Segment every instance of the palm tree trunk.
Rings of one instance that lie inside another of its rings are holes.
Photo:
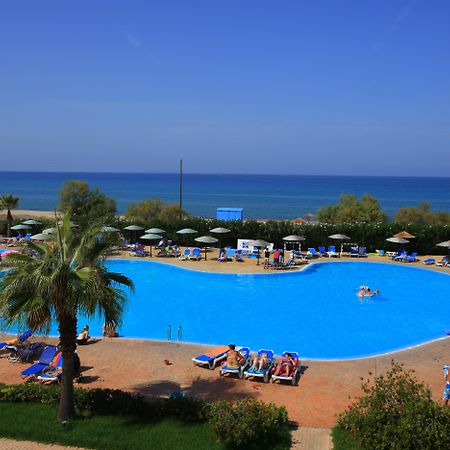
[[[10,209],[8,209],[7,214],[7,219],[6,217],[7,225],[7,237],[10,237],[11,233],[11,229],[13,222],[13,217],[11,213]]]
[[[77,318],[66,313],[62,313],[59,317],[59,325],[60,339],[63,361],[62,377],[61,390],[61,394],[58,412],[58,420],[63,421],[73,417],[75,414],[74,401],[74,388],[73,384],[74,372],[73,355],[76,348],[76,334]]]

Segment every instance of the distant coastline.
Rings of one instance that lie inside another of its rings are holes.
[[[220,207],[235,207],[244,208],[244,219],[266,219],[289,220],[304,216],[307,213],[314,213],[321,207],[338,202],[340,193],[350,193],[360,196],[367,193],[377,198],[380,202],[382,208],[392,217],[400,207],[416,206],[419,202],[429,202],[435,210],[450,211],[450,178],[411,177],[286,175],[196,174],[186,173],[183,177],[183,208],[193,215],[201,217],[215,217],[216,209]],[[165,202],[179,204],[179,174],[135,173],[55,172],[0,172],[1,185],[0,194],[11,193],[20,198],[19,209],[49,212],[57,208],[59,192],[64,181],[70,179],[78,179],[88,181],[91,188],[97,187],[106,194],[116,199],[119,214],[125,213],[129,203],[141,201],[148,198],[159,198]]]

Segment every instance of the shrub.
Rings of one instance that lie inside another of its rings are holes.
[[[353,439],[363,448],[378,449],[429,449],[437,450],[450,448],[450,411],[432,400],[430,390],[415,378],[412,371],[405,371],[401,365],[392,361],[391,367],[387,374],[376,377],[373,381],[369,380],[363,382],[362,388],[365,395],[361,397],[345,412],[338,417],[338,426],[350,434]]]
[[[119,415],[131,415],[138,416],[144,420],[158,420],[169,417],[185,421],[199,421],[204,420],[203,411],[204,403],[197,400],[182,397],[171,399],[164,399],[156,398],[149,400],[138,394],[134,394],[119,390],[109,389],[83,389],[77,388],[75,392],[75,405],[80,414],[84,416],[95,414],[106,415],[110,414]],[[36,384],[6,385],[0,384],[0,402],[33,402],[45,404],[57,404],[59,400],[60,390],[57,386],[49,386]]]
[[[208,405],[206,414],[208,418],[213,430],[220,440],[231,446],[240,446],[247,445],[253,442],[263,442],[278,434],[281,428],[287,428],[288,420],[286,409],[272,404],[268,404],[252,399],[237,402],[221,401]]]

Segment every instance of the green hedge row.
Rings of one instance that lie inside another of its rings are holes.
[[[398,250],[398,245],[386,242],[387,238],[404,229],[404,225],[393,223],[361,223],[302,225],[297,225],[287,221],[269,221],[264,223],[256,221],[221,221],[191,217],[184,220],[167,223],[155,221],[151,223],[132,222],[147,228],[152,227],[158,227],[166,230],[165,236],[177,243],[195,245],[194,237],[201,235],[210,234],[209,230],[216,227],[226,227],[232,232],[222,235],[216,235],[220,240],[220,244],[235,247],[238,238],[263,239],[279,246],[283,245],[283,237],[292,234],[302,235],[307,239],[302,243],[302,248],[334,244],[339,246],[340,242],[333,241],[327,237],[332,234],[341,233],[346,234],[351,238],[351,242],[366,246],[370,253],[377,249],[392,250]],[[411,224],[405,227],[411,233],[416,236],[406,248],[411,251],[416,251],[420,254],[446,254],[448,249],[435,246],[438,242],[450,240],[450,227],[446,225],[419,225]],[[131,223],[118,217],[111,220],[108,224],[122,229]],[[199,231],[198,235],[181,236],[176,234],[177,230],[188,227]],[[0,234],[5,233],[7,222],[0,220]],[[51,222],[47,220],[43,221],[42,227],[51,226]],[[134,233],[124,232],[125,236],[134,239]]]

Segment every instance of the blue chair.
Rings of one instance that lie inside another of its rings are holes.
[[[38,363],[34,364],[23,371],[21,373],[22,376],[27,377],[37,375],[44,371],[44,370],[50,366],[55,356],[57,351],[57,347],[49,345],[45,347],[39,359]]]
[[[336,250],[335,246],[329,246],[327,254],[328,257],[339,257],[339,254]]]
[[[189,259],[193,259],[197,260],[197,261],[201,259],[201,249],[196,247],[195,249],[194,247],[191,253],[191,257],[190,255]]]
[[[411,256],[405,256],[407,257],[402,260],[405,262],[416,262],[417,260],[417,252],[415,252],[410,255]]]
[[[191,254],[191,250],[188,248],[186,248],[183,253],[184,254],[180,255],[179,259],[182,260],[187,260],[189,259]]]
[[[424,259],[423,264],[427,265],[431,265],[435,264],[436,260],[433,258],[429,258],[425,260]]]
[[[286,356],[287,352],[291,355],[291,357],[294,362],[294,366],[292,372],[289,376],[283,375],[278,375],[272,374],[271,382],[273,383],[278,380],[281,381],[290,381],[293,386],[297,385],[299,381],[301,374],[301,362],[299,356],[297,352],[288,352],[285,351],[282,356]]]
[[[220,346],[215,348],[209,352],[205,354],[200,355],[196,357],[192,358],[194,365],[198,365],[202,366],[206,365],[209,369],[213,370],[217,364],[226,358],[229,350],[229,346]]]
[[[319,254],[315,249],[316,248],[308,248],[308,254],[312,257],[317,258],[320,256],[320,252]]]
[[[31,336],[33,332],[31,329],[29,329],[23,333],[14,341],[12,341],[0,343],[0,349],[2,349],[8,347],[12,347],[18,344],[22,344],[31,337]]]
[[[264,368],[261,371],[257,369],[254,362],[248,370],[244,372],[244,376],[246,379],[251,378],[262,378],[266,384],[269,380],[270,372],[274,364],[274,354],[273,350],[262,349],[258,351],[257,358],[259,360],[263,354],[266,354],[269,361],[269,364]]]
[[[250,349],[247,347],[242,347],[237,349],[244,359],[244,363],[237,367],[229,367],[226,362],[221,368],[220,371],[220,377],[226,374],[233,375],[238,375],[239,378],[242,379],[247,368],[250,367],[252,362],[250,356]]]
[[[358,257],[367,257],[366,247],[362,246],[360,246],[358,252]]]
[[[326,249],[324,246],[319,246],[318,248],[319,250],[319,254],[320,252],[321,256],[328,256]]]

